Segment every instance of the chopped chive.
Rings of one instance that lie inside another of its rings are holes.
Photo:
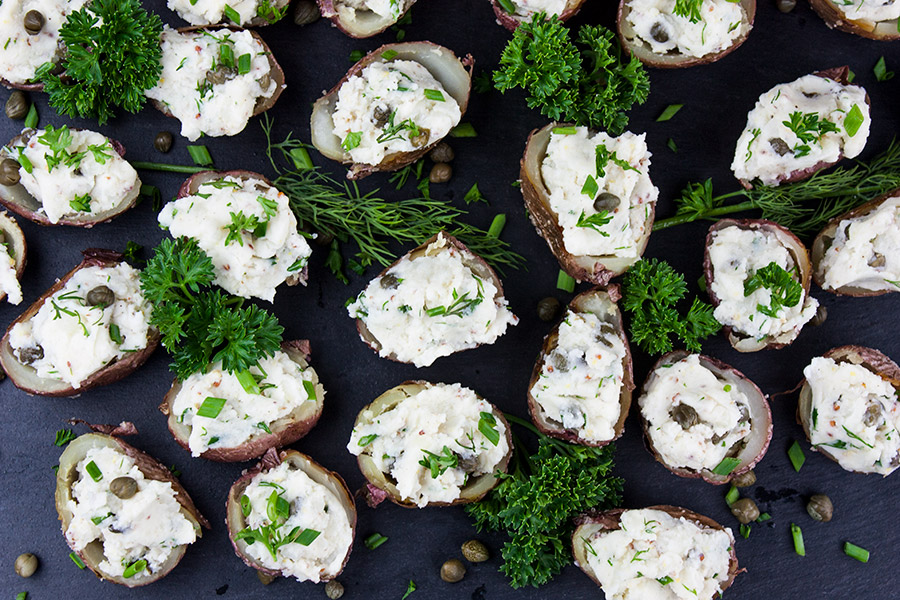
[[[85,464],[85,469],[94,481],[99,481],[103,478],[102,473],[93,460]]]
[[[313,541],[319,537],[320,533],[319,531],[311,529],[304,529],[298,536],[295,540],[295,542],[303,546],[309,546]]]
[[[771,519],[772,518],[770,514],[766,512],[760,514],[760,515],[756,520],[756,522],[761,523],[762,523]]]
[[[241,75],[248,74],[251,69],[251,55],[247,53],[242,55],[238,59],[237,68],[238,66],[238,73]]]
[[[389,61],[395,58],[398,54],[398,52],[392,49],[389,49],[381,54],[382,59],[386,61]]]
[[[552,129],[552,133],[560,135],[571,135],[577,133],[577,128],[574,126],[562,126],[560,127],[555,127]]]
[[[569,292],[573,292],[575,288],[575,279],[563,270],[560,270],[558,275],[557,284],[557,288]]]
[[[845,118],[844,123],[844,127],[848,135],[852,137],[857,133],[864,120],[862,113],[858,105],[854,104]]]
[[[477,133],[471,123],[465,122],[459,124],[450,131],[450,136],[456,138],[477,137]]]
[[[295,148],[290,150],[289,154],[296,169],[299,171],[312,169],[314,166],[308,152],[305,148]]]
[[[55,442],[54,443],[57,447],[61,447],[73,440],[77,437],[72,430],[67,429],[63,429],[56,432]]]
[[[730,475],[739,464],[740,464],[741,460],[734,457],[725,457],[713,470],[712,472],[717,475],[724,476]]]
[[[226,399],[214,397],[206,397],[197,411],[197,416],[215,419],[219,415],[226,402]]]
[[[849,542],[845,542],[843,550],[845,554],[863,563],[867,563],[870,555],[869,551],[863,548]]]
[[[733,484],[729,490],[726,494],[725,499],[726,502],[729,506],[739,499],[739,491]]]
[[[30,107],[26,117],[24,121],[24,128],[36,128],[39,122],[39,116],[36,107],[33,102]]]
[[[505,226],[506,220],[506,216],[503,212],[495,216],[488,231],[488,237],[499,238]]]
[[[800,527],[793,523],[791,523],[791,530],[795,552],[801,556],[805,556],[805,547],[801,529]]]
[[[378,434],[370,434],[363,437],[358,441],[358,445],[361,447],[367,446],[373,442],[378,436]]]
[[[261,391],[255,378],[249,370],[245,369],[235,374],[235,377],[241,385],[245,392],[249,394],[259,395]]]
[[[432,89],[425,89],[424,92],[425,97],[430,100],[444,102],[445,100],[443,93],[441,91]]]
[[[143,559],[140,559],[127,566],[123,573],[123,578],[130,578],[139,573],[143,571],[147,568],[147,561]]]
[[[85,565],[79,555],[72,551],[69,555],[70,558],[75,564],[79,569],[85,569]]]
[[[308,400],[316,400],[316,391],[315,384],[311,381],[303,380],[303,386],[308,396]]]
[[[797,441],[795,440],[788,450],[788,455],[796,472],[799,472],[805,461],[805,454]]]
[[[241,25],[241,18],[238,12],[229,5],[225,4],[223,12],[225,17],[232,21],[236,25]]]
[[[683,106],[683,104],[672,104],[667,106],[664,110],[656,120],[658,122],[662,122],[667,121],[674,117],[679,111]]]
[[[675,141],[671,138],[669,138],[667,142],[667,146],[673,153],[677,153],[678,151],[677,145],[676,145]]]
[[[211,166],[213,162],[212,158],[206,146],[200,145],[188,145],[187,148],[190,155],[194,163],[199,166]]]
[[[377,548],[388,540],[388,537],[376,532],[372,534],[365,538],[364,543],[369,550],[373,550]]]
[[[744,539],[748,539],[750,535],[751,531],[751,525],[747,524],[741,524],[740,527],[740,532],[742,536]]]

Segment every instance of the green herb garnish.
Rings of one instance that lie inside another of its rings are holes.
[[[139,559],[126,567],[123,573],[123,578],[130,578],[146,569],[148,565],[147,561],[144,559]]]
[[[492,413],[488,412],[480,412],[480,418],[478,424],[478,429],[482,434],[492,445],[497,446],[500,439],[500,434],[497,428],[497,424],[496,419]]]
[[[487,235],[491,237],[499,238],[505,226],[507,218],[503,212],[499,214],[495,215],[489,228]]]
[[[434,101],[444,102],[445,100],[443,93],[441,91],[432,89],[425,89],[424,94],[427,99]]]
[[[82,570],[86,568],[85,565],[79,555],[72,551],[69,555],[70,559],[74,562],[77,567]]]
[[[467,192],[464,197],[464,201],[467,205],[471,204],[475,202],[482,202],[488,205],[488,201],[483,195],[480,191],[477,182],[472,185],[472,186]]]
[[[769,317],[776,318],[780,310],[785,307],[792,307],[799,304],[803,295],[803,286],[795,280],[793,272],[787,271],[774,262],[758,270],[748,279],[744,283],[744,297],[748,296],[760,288],[768,289],[771,293],[770,306],[757,305],[757,311]]]
[[[197,411],[197,416],[215,419],[219,414],[227,401],[226,399],[214,397],[206,397]]]
[[[885,58],[881,56],[873,68],[873,72],[876,76],[876,80],[880,82],[886,81],[892,79],[894,76],[894,72],[887,69]]]
[[[605,210],[604,210],[586,217],[584,210],[582,211],[576,223],[576,227],[587,228],[591,228],[592,229],[604,237],[610,237],[608,233],[600,229],[612,221],[613,217]]]
[[[733,457],[725,457],[712,471],[714,474],[722,476],[727,476],[731,474],[741,461],[740,459]]]
[[[574,291],[576,283],[575,279],[568,274],[564,270],[560,269],[557,280],[557,288],[571,293]]]
[[[369,434],[359,439],[358,444],[361,448],[367,446],[373,442],[378,436],[378,434]]]
[[[739,499],[740,495],[738,488],[732,485],[729,489],[725,496],[726,504],[730,506],[732,504]]]
[[[89,461],[85,466],[85,470],[91,477],[95,482],[102,480],[103,476],[101,471],[94,461]]]
[[[855,103],[847,114],[844,120],[844,126],[845,130],[850,137],[855,136],[864,121],[864,117],[858,105]]]
[[[454,453],[445,444],[440,454],[436,454],[427,450],[421,450],[424,454],[424,458],[419,461],[419,464],[429,470],[432,478],[436,479],[448,469],[458,467],[459,456]]]
[[[683,104],[672,104],[667,106],[661,114],[657,117],[656,121],[661,122],[668,121],[678,113],[683,106]]]
[[[849,542],[845,542],[843,549],[845,554],[863,563],[867,563],[870,555],[869,551],[863,548]]]
[[[799,472],[805,461],[805,454],[797,441],[795,440],[788,450],[788,456],[796,472]]]
[[[790,527],[793,540],[793,543],[796,554],[801,556],[805,556],[805,547],[801,528],[793,523],[792,522]]]
[[[809,144],[814,143],[820,143],[821,138],[827,133],[839,131],[838,127],[832,122],[826,119],[820,119],[817,113],[803,113],[799,111],[794,111],[789,116],[790,121],[783,121],[782,124],[789,128],[797,137],[800,143],[793,148],[794,157],[799,158],[808,155],[811,150]]]
[[[365,546],[370,550],[374,550],[383,544],[388,541],[388,537],[376,532],[366,537],[364,541]]]
[[[673,12],[676,15],[689,19],[691,23],[697,23],[701,21],[701,7],[704,0],[676,0]]]
[[[71,430],[67,429],[57,430],[54,443],[58,447],[64,446],[68,443],[77,438],[77,435]]]
[[[403,596],[402,595],[401,600],[406,600],[416,589],[416,585],[411,579],[408,583],[407,589]]]

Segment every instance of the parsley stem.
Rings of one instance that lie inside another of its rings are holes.
[[[210,170],[210,167],[205,167],[181,165],[140,161],[130,162],[135,169],[156,171],[193,174]]]

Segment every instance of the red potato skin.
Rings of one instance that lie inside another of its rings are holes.
[[[83,251],[84,258],[81,263],[69,272],[35,301],[27,310],[9,325],[0,343],[0,363],[15,385],[29,394],[56,397],[76,396],[94,387],[111,384],[125,377],[141,366],[149,357],[159,344],[160,338],[159,332],[151,328],[148,333],[148,343],[144,349],[130,354],[125,359],[116,361],[102,368],[87,378],[78,389],[71,387],[49,392],[27,386],[16,381],[15,370],[24,368],[13,356],[9,340],[10,333],[14,325],[27,320],[35,315],[47,299],[64,287],[67,282],[78,270],[92,266],[105,267],[112,267],[123,261],[122,254],[113,251],[92,248]]]
[[[27,242],[23,233],[13,218],[4,213],[0,213],[0,231],[9,238],[14,238],[16,241],[12,243],[13,247],[17,244],[21,245],[21,251],[13,258],[15,262],[15,271],[17,280],[21,280],[23,274],[27,263]],[[0,292],[0,301],[5,300],[8,294]],[[1,380],[3,375],[0,375]]]
[[[335,27],[345,34],[353,38],[362,39],[372,37],[381,33],[396,23],[397,21],[390,22],[386,20],[383,27],[374,30],[364,35],[350,31],[341,20],[335,5],[335,0],[317,0],[318,7],[322,16],[330,20]],[[406,10],[397,20],[399,21],[412,7],[417,0],[412,0]]]
[[[490,0],[496,18],[496,22],[508,30],[513,31],[518,28],[520,21],[514,18],[501,7],[497,0]],[[568,0],[564,11],[557,17],[562,23],[573,17],[579,12],[585,0]]]
[[[877,26],[870,29],[866,22],[847,19],[831,0],[809,0],[810,6],[825,22],[829,28],[836,29],[870,39],[881,41],[891,41],[900,39],[900,33],[895,23],[889,28],[889,32],[876,31]],[[878,22],[882,24],[891,22]]]

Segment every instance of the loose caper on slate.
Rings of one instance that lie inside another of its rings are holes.
[[[672,410],[672,418],[685,430],[686,430],[699,423],[700,419],[698,414],[694,408],[687,404],[681,403]]]
[[[741,524],[748,524],[754,521],[760,516],[760,512],[756,504],[752,499],[746,498],[742,498],[731,504],[730,508],[732,513]]]
[[[336,600],[342,597],[344,593],[344,587],[338,580],[332,580],[327,582],[325,586],[325,592],[327,597],[331,600]]]
[[[455,154],[451,146],[445,142],[440,142],[429,154],[429,158],[436,163],[449,163],[455,158]]]
[[[30,577],[36,572],[39,563],[37,557],[31,553],[23,553],[16,558],[14,566],[16,574],[24,578]]]
[[[457,559],[451,559],[443,563],[440,572],[441,579],[450,583],[454,583],[462,580],[465,575],[466,571],[465,567],[461,561]]]
[[[797,4],[796,0],[777,0],[776,3],[778,10],[783,13],[788,13],[794,10]]]
[[[472,539],[467,541],[462,545],[461,550],[464,557],[467,560],[473,563],[478,563],[483,562],[489,559],[489,552],[486,546],[480,541]]]
[[[137,492],[138,487],[136,482],[133,478],[124,476],[113,479],[110,483],[110,492],[117,497],[124,500],[133,497]]]
[[[757,479],[754,470],[750,470],[733,478],[731,482],[733,486],[740,488],[752,486],[756,483]]]
[[[36,10],[29,10],[25,15],[23,22],[24,27],[27,33],[34,35],[40,33],[45,23],[45,18],[43,14]]]
[[[446,163],[436,163],[432,168],[428,178],[431,183],[444,183],[450,180],[452,173],[452,167]]]
[[[11,119],[18,120],[25,119],[30,108],[30,102],[25,93],[20,90],[14,90],[10,95],[5,106],[5,112],[7,117]]]
[[[20,180],[20,165],[15,159],[7,158],[0,163],[0,185],[11,186],[18,184]]]
[[[321,15],[316,2],[309,0],[299,0],[295,5],[293,16],[294,24],[300,26],[304,26],[312,23],[318,20]]]
[[[153,144],[155,149],[161,153],[165,153],[169,152],[173,144],[173,136],[171,132],[167,131],[160,131],[156,136]]]
[[[827,522],[831,520],[833,516],[833,503],[827,495],[821,494],[816,494],[811,496],[806,508],[808,513],[813,519],[818,521]]]
[[[537,309],[538,316],[541,320],[546,322],[553,321],[556,317],[561,303],[555,297],[547,297],[538,302]]]
[[[91,306],[96,306],[101,305],[108,306],[114,303],[116,298],[114,292],[106,286],[97,286],[89,291],[86,296],[86,303]]]

